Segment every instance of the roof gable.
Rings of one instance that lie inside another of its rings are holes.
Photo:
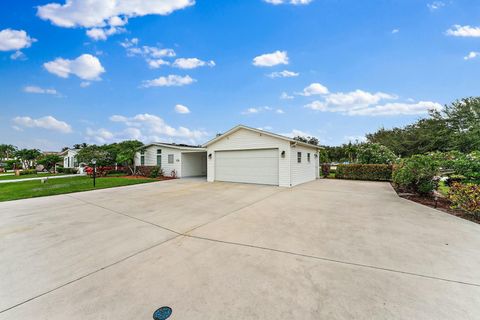
[[[322,149],[318,146],[298,141],[294,139],[284,136],[266,131],[265,131],[242,125],[238,125],[223,134],[219,136],[218,136],[202,145],[204,147],[206,147],[229,136],[230,135],[240,130],[246,130],[265,135],[292,143],[298,145],[300,145],[316,149]]]

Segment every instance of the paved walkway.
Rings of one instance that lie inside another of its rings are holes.
[[[288,189],[276,187],[179,179],[148,184],[0,203],[0,320],[47,319],[151,319],[155,309],[165,305],[173,307],[172,319],[414,319],[480,319],[480,226],[473,223],[397,197],[389,184],[332,180],[321,180]]]
[[[32,181],[46,179],[50,179],[67,178],[83,176],[87,175],[85,174],[69,174],[69,175],[49,176],[40,177],[30,178],[18,179],[4,180],[0,180],[0,184],[3,183],[21,182],[28,181]]]

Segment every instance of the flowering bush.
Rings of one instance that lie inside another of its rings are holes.
[[[450,189],[448,196],[449,199],[452,203],[452,207],[464,210],[469,213],[473,215],[478,219],[480,219],[480,185],[470,184],[466,184],[454,183]]]
[[[438,162],[428,155],[415,155],[413,156],[402,160],[400,164],[395,167],[393,174],[393,182],[401,188],[410,191],[420,194],[429,194],[437,187],[435,178],[438,171]]]
[[[323,163],[321,166],[321,173],[324,178],[328,177],[330,173],[331,169],[331,165],[326,163]]]

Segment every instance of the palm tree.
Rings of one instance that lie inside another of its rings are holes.
[[[0,160],[3,160],[10,159],[14,154],[17,150],[17,149],[14,145],[8,144],[0,144]]]

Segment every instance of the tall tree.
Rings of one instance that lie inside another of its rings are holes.
[[[79,150],[77,154],[77,158],[78,162],[88,163],[86,164],[92,165],[92,160],[95,159],[98,166],[110,166],[115,164],[115,158],[106,146],[89,145],[89,146],[83,148]]]
[[[135,155],[139,148],[143,146],[142,142],[135,140],[130,140],[128,141],[124,141],[117,144],[117,150],[116,161],[120,164],[122,164],[128,167],[132,175],[135,175],[135,170],[134,161]]]
[[[64,159],[63,158],[55,154],[49,154],[41,157],[37,160],[37,163],[42,165],[44,166],[46,170],[51,171],[56,171],[56,164],[62,161]]]
[[[0,160],[4,160],[12,158],[15,153],[17,149],[18,148],[13,145],[9,144],[0,144]]]
[[[22,163],[23,168],[27,169],[31,166],[34,166],[36,162],[36,159],[40,157],[42,155],[41,154],[40,150],[36,149],[20,149],[15,152],[15,157],[17,157]]]

